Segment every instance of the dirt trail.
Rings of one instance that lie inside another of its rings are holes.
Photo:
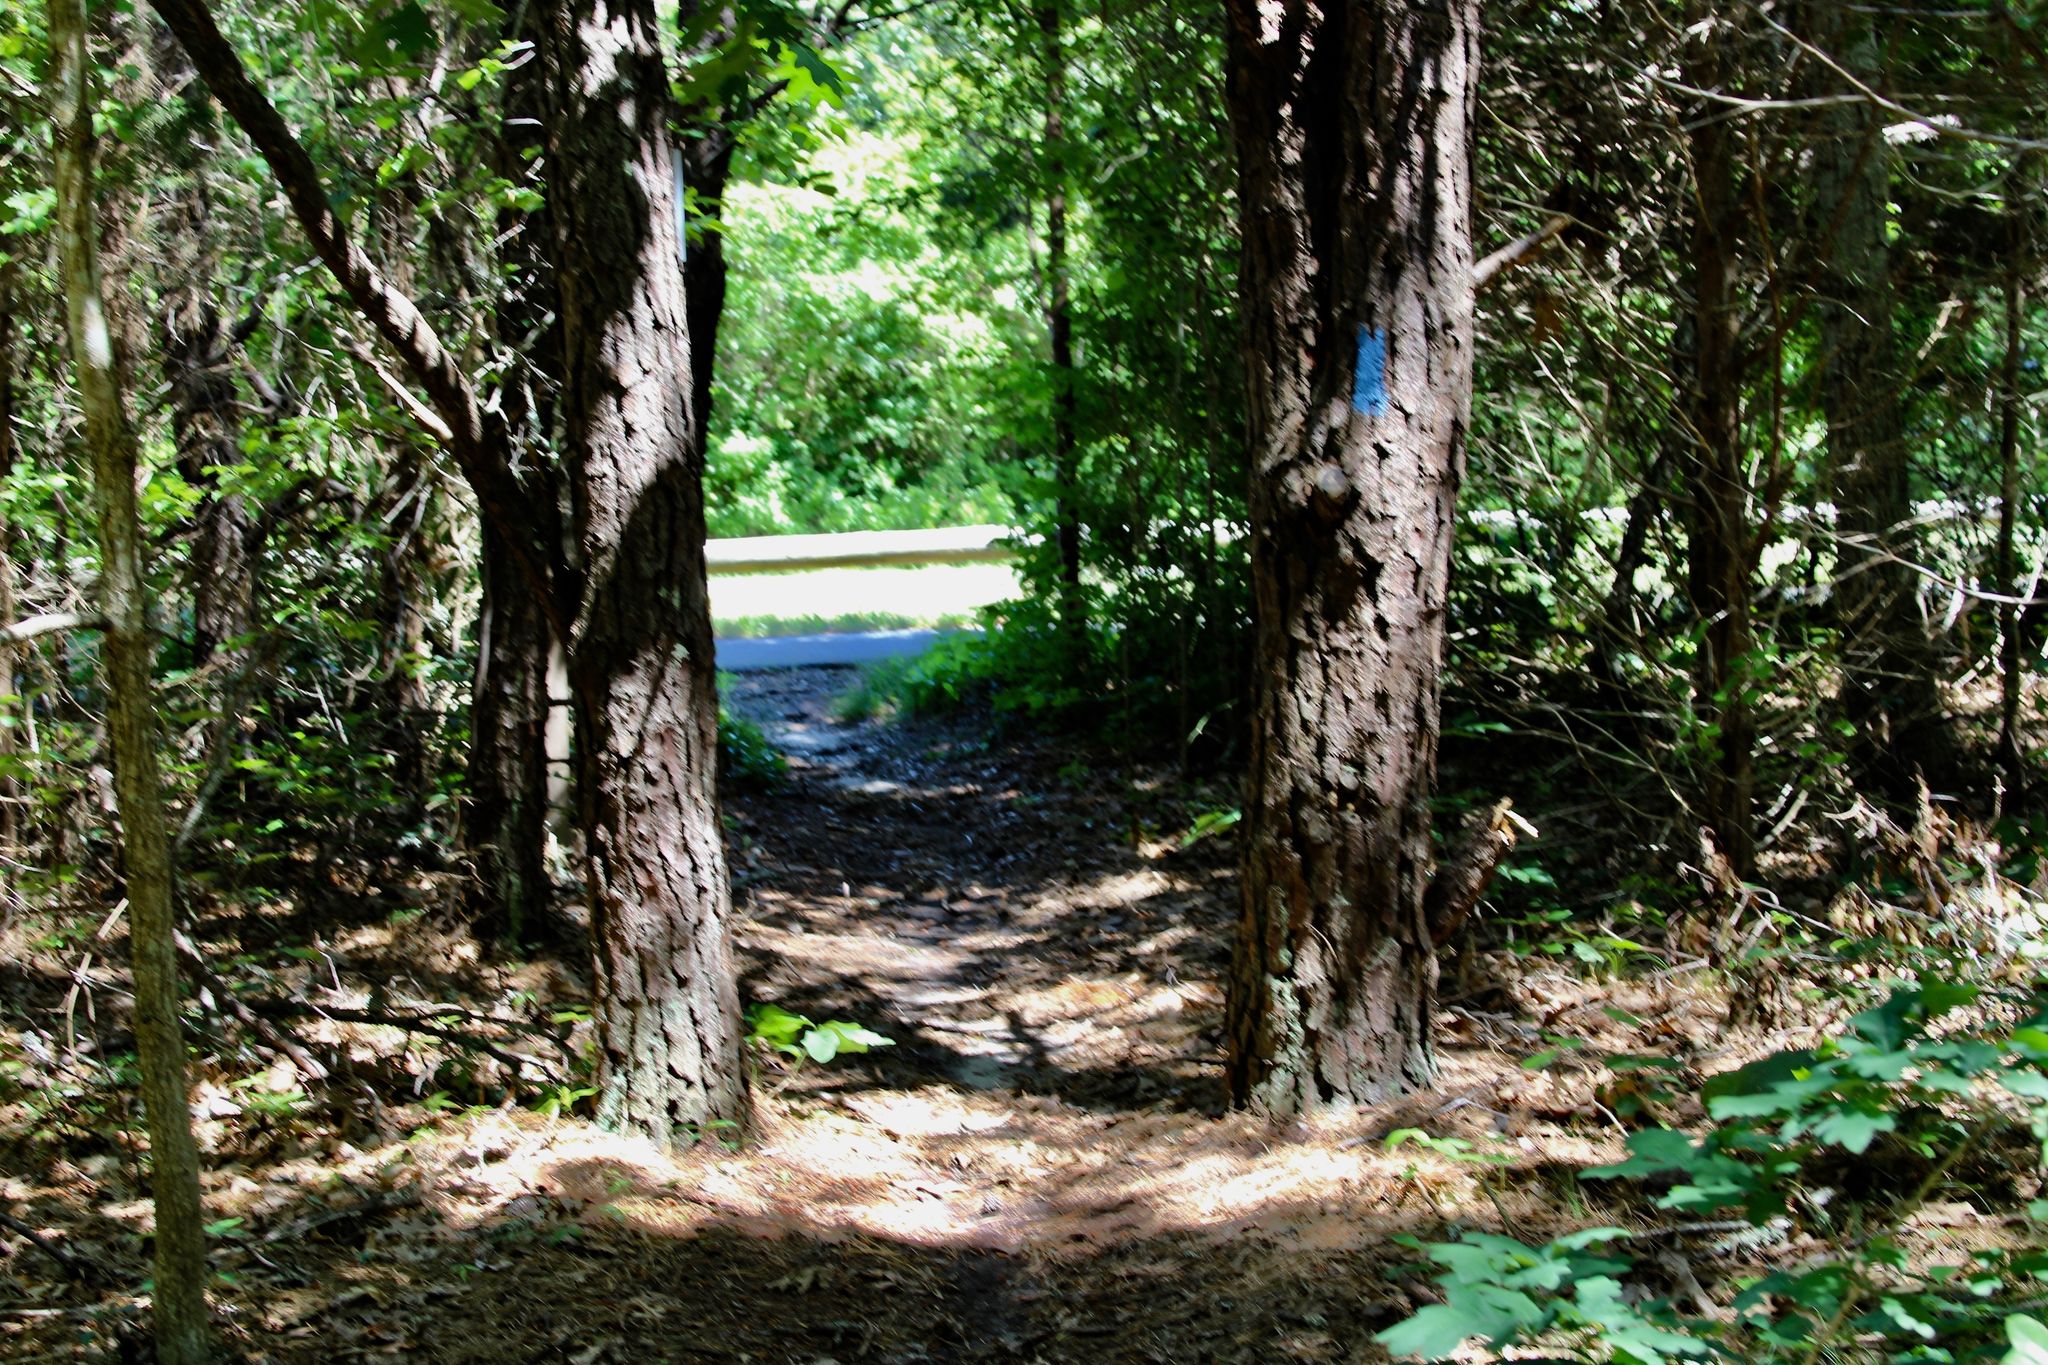
[[[218,1073],[200,1085],[210,1216],[223,1222],[218,1299],[229,1336],[250,1360],[284,1362],[799,1362],[1243,1362],[1380,1360],[1370,1336],[1416,1302],[1395,1233],[1433,1231],[1470,1201],[1491,1223],[1504,1204],[1475,1194],[1475,1168],[1383,1142],[1406,1125],[1556,1162],[1614,1156],[1612,1139],[1585,1138],[1588,1080],[1520,1068],[1535,1031],[1507,1015],[1445,1014],[1443,1086],[1398,1104],[1276,1129],[1220,1107],[1221,983],[1235,911],[1234,850],[1225,838],[1179,847],[1195,816],[1232,798],[1156,774],[1115,769],[1049,741],[990,734],[986,715],[950,724],[838,724],[829,711],[848,669],[743,675],[728,698],[789,753],[788,782],[728,802],[745,999],[878,1028],[896,1046],[793,1071],[759,1057],[754,1120],[744,1142],[720,1129],[675,1152],[526,1107],[432,1102],[461,1059],[415,1060],[416,1037],[333,1022],[307,1026],[318,1047],[346,1054],[349,1078],[303,1118],[250,1110],[245,1080]],[[364,1004],[380,989],[496,1015],[540,1015],[590,999],[578,953],[531,962],[493,960],[452,912],[424,916],[365,899],[353,925],[332,925],[312,962],[288,943],[276,950],[276,986],[328,1004]],[[81,1247],[103,1245],[139,1281],[147,1201],[131,1169],[69,1137],[0,1178],[0,1196]],[[0,1320],[0,1358],[93,1360],[140,1319],[132,1302],[107,1313],[91,1286],[50,1280],[31,1250],[0,1258],[0,1310],[14,1291],[40,1316]],[[61,991],[64,958],[45,953],[21,988]],[[1568,1030],[1601,999],[1578,991],[1545,1018]],[[1529,1232],[1552,1213],[1520,1194],[1501,1197]],[[267,1073],[262,1086],[282,1094],[303,1079]]]
[[[1115,1111],[1165,1101],[1178,1108],[1209,1109],[1220,1099],[1220,1044],[1215,1031],[1225,939],[1205,929],[1230,920],[1232,883],[1217,846],[1167,858],[1142,827],[1147,785],[1062,763],[1058,751],[993,751],[974,734],[835,722],[831,702],[851,679],[840,670],[797,670],[742,679],[730,703],[765,727],[791,759],[791,778],[782,792],[737,801],[736,887],[753,955],[746,993],[810,1013],[839,1012],[892,1029],[901,1046],[880,1058],[880,1078],[897,1090],[943,1081],[968,1090],[1056,1097],[1082,1110]]]
[[[1431,1230],[1475,1193],[1473,1168],[1383,1144],[1390,1130],[1415,1124],[1493,1144],[1580,1103],[1518,1067],[1520,1052],[1457,1044],[1466,1021],[1445,1020],[1445,1085],[1401,1103],[1276,1129],[1256,1117],[1221,1113],[1221,987],[1235,912],[1235,849],[1227,839],[1179,845],[1202,805],[1167,775],[1115,769],[1049,741],[990,736],[987,715],[946,724],[839,724],[830,713],[852,670],[814,669],[740,676],[727,702],[765,728],[790,759],[787,783],[728,802],[745,999],[875,1027],[897,1044],[865,1056],[757,1076],[757,1128],[743,1149],[664,1154],[582,1127],[464,1133],[427,1160],[464,1172],[469,1217],[502,1222],[513,1207],[579,1228],[578,1246],[612,1250],[602,1275],[641,1316],[609,1312],[571,1338],[616,1360],[811,1362],[1235,1362],[1384,1360],[1370,1336],[1416,1302],[1388,1268],[1412,1256],[1391,1238]],[[532,1251],[467,1298],[498,1339],[534,1316],[533,1288],[552,1252]],[[1543,1151],[1592,1153],[1585,1141],[1548,1128]],[[482,1346],[448,1360],[495,1360]]]

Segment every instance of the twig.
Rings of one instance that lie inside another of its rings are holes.
[[[174,945],[202,987],[206,998],[217,1010],[249,1028],[271,1047],[286,1056],[303,1075],[315,1080],[326,1079],[330,1073],[324,1065],[310,1055],[302,1042],[256,1014],[214,974],[196,944],[181,930],[174,934]]]
[[[514,1069],[533,1068],[545,1076],[554,1076],[546,1066],[535,1059],[505,1050],[473,1034],[431,1022],[454,1011],[445,1011],[429,1016],[402,1015],[378,1010],[318,1005],[308,1002],[263,999],[245,1002],[251,1010],[275,1018],[306,1017],[395,1028],[437,1038],[461,1048],[481,1052]]]
[[[1574,224],[1569,216],[1559,215],[1551,218],[1539,228],[1492,252],[1474,266],[1473,284],[1474,290],[1483,289],[1498,275],[1534,255],[1550,241]]]
[[[78,1259],[70,1251],[51,1242],[32,1226],[4,1212],[0,1212],[0,1226],[19,1235],[37,1249],[56,1262],[72,1277],[88,1284],[98,1283],[100,1279],[98,1267],[90,1262]]]
[[[1482,811],[1472,811],[1461,829],[1450,854],[1439,864],[1427,887],[1424,900],[1425,919],[1435,948],[1446,944],[1488,891],[1503,857],[1515,846],[1521,833],[1535,834],[1533,827],[1511,812],[1512,801],[1502,800]]]

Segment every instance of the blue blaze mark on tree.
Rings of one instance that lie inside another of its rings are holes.
[[[1358,336],[1357,358],[1352,399],[1353,410],[1368,416],[1383,415],[1387,405],[1386,373],[1387,345],[1385,332],[1361,327]]]

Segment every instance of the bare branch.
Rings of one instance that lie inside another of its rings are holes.
[[[1473,281],[1475,291],[1484,288],[1498,275],[1536,254],[1553,239],[1574,224],[1569,216],[1559,215],[1551,218],[1540,227],[1491,253],[1474,266]]]
[[[97,614],[86,614],[74,612],[54,612],[39,614],[0,628],[0,646],[16,646],[28,643],[44,635],[76,630],[99,630],[105,627],[104,618]]]

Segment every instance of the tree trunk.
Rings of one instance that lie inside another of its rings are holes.
[[[1229,93],[1239,157],[1244,240],[1242,277],[1253,467],[1251,513],[1256,655],[1243,903],[1228,1001],[1228,1077],[1233,1100],[1279,1114],[1379,1097],[1430,1081],[1436,964],[1424,911],[1454,505],[1468,430],[1474,340],[1470,173],[1479,7],[1476,0],[1422,6],[1231,0]]]
[[[257,519],[243,496],[224,489],[219,471],[241,464],[236,388],[228,364],[234,347],[218,308],[212,225],[204,178],[206,151],[213,137],[211,103],[192,77],[189,61],[166,33],[158,45],[159,91],[177,91],[181,111],[164,139],[176,176],[168,203],[166,278],[174,282],[162,300],[164,376],[168,384],[180,475],[202,496],[192,518],[189,573],[193,603],[193,665],[204,667],[224,644],[250,632],[254,595]]]
[[[550,635],[545,617],[495,529],[484,524],[481,551],[482,600],[470,723],[468,839],[482,877],[486,924],[500,938],[515,945],[548,930],[552,891],[545,860],[549,806],[545,731],[549,702],[547,682]]]
[[[514,945],[546,930],[552,895],[546,860],[549,805],[545,732],[549,714],[548,667],[552,635],[541,603],[523,577],[506,538],[486,519],[480,539],[481,597],[477,665],[472,687],[466,837],[481,876],[484,923],[498,937]],[[504,383],[502,405],[511,437],[524,453],[534,499],[556,501],[552,444],[562,378],[557,292],[552,265],[552,228],[544,198],[540,207],[500,221],[509,279],[494,320],[500,344],[517,358]],[[529,182],[545,142],[546,84],[539,62],[527,62],[508,74],[499,149],[501,174],[514,185]],[[539,32],[529,11],[519,37],[537,41]]]
[[[1842,632],[1841,705],[1861,773],[1895,797],[1910,797],[1917,772],[1946,775],[1954,764],[1932,646],[1918,609],[1903,393],[1906,387],[1895,340],[1887,228],[1892,156],[1883,135],[1884,113],[1862,100],[1826,110],[1816,160],[1821,265],[1816,315],[1824,356],[1821,390],[1837,519],[1836,616]],[[1883,84],[1883,56],[1869,12],[1829,1],[1807,6],[1814,41],[1850,71],[1872,85]]]
[[[1669,494],[1667,486],[1675,443],[1667,428],[1659,433],[1659,446],[1628,502],[1623,535],[1615,553],[1613,575],[1594,627],[1587,663],[1588,674],[1617,707],[1625,711],[1634,724],[1638,707],[1629,699],[1616,654],[1641,652],[1644,626],[1634,578],[1647,559],[1650,533]]]
[[[1086,605],[1081,589],[1081,525],[1077,452],[1077,392],[1072,337],[1071,269],[1069,260],[1067,143],[1065,130],[1068,78],[1060,5],[1055,2],[1038,7],[1045,86],[1043,148],[1047,220],[1047,322],[1051,365],[1053,462],[1060,621],[1070,651],[1069,670],[1079,670],[1085,658],[1087,635]]]
[[[403,808],[412,816],[423,810],[431,785],[428,738],[433,724],[430,701],[420,672],[429,654],[426,638],[426,601],[429,590],[422,568],[430,533],[429,518],[436,492],[431,465],[419,448],[409,442],[395,453],[377,503],[380,527],[386,537],[379,550],[378,596],[373,610],[379,627],[381,711],[392,761],[393,782]]]
[[[10,478],[16,459],[14,419],[15,315],[14,284],[17,267],[12,257],[0,253],[0,484]],[[18,748],[16,724],[0,724],[0,850],[13,851],[21,836],[20,802],[21,790],[14,771]],[[17,616],[12,525],[0,514],[0,624],[12,624]],[[28,716],[29,700],[19,692],[15,647],[0,646],[0,708],[15,709],[24,720]]]
[[[216,95],[260,149],[318,254],[428,398],[413,414],[445,444],[568,649],[577,726],[580,806],[596,941],[597,1006],[605,1061],[603,1115],[621,1126],[667,1139],[711,1119],[738,1118],[745,1104],[726,874],[715,793],[716,693],[704,558],[701,468],[693,461],[678,218],[666,121],[670,103],[650,0],[553,0],[539,9],[551,85],[550,196],[562,282],[564,443],[571,522],[566,542],[553,505],[522,484],[502,419],[480,402],[468,375],[409,296],[390,285],[334,214],[318,170],[222,36],[203,0],[153,0]]]
[[[1741,450],[1740,282],[1737,238],[1743,207],[1736,187],[1732,125],[1719,109],[1708,109],[1689,134],[1696,194],[1690,244],[1694,271],[1694,307],[1690,321],[1692,442],[1684,468],[1688,519],[1688,592],[1702,632],[1693,660],[1697,722],[1706,732],[1700,814],[1736,875],[1747,879],[1754,871],[1753,768],[1756,728],[1748,696],[1753,648],[1751,577],[1752,544]],[[1685,80],[1699,89],[1717,89],[1721,79],[1720,36],[1710,31],[1689,38]]]
[[[53,64],[52,101],[58,234],[68,330],[93,468],[99,544],[110,733],[127,897],[135,995],[134,1020],[148,1130],[156,1217],[153,1313],[158,1355],[168,1365],[196,1365],[212,1355],[205,1292],[207,1265],[198,1180],[198,1157],[190,1122],[174,937],[171,852],[158,770],[151,684],[153,641],[149,626],[136,498],[137,447],[126,414],[98,273],[92,193],[92,131],[84,0],[49,0],[48,17]]]
[[[680,255],[683,226],[674,200],[668,93],[652,0],[558,0],[546,9],[546,44],[556,115],[549,142],[563,328],[565,449],[580,603],[568,657],[577,728],[579,796],[595,936],[605,1071],[604,1118],[632,1130],[668,1139],[708,1121],[737,1119],[744,1105],[728,885],[716,793],[716,692],[705,559],[701,474],[691,424],[690,357]]]
[[[2004,345],[1999,392],[2001,487],[1996,549],[1998,591],[2006,598],[1998,610],[2001,688],[1997,757],[2009,798],[2023,793],[2028,786],[2023,745],[2019,730],[2019,712],[2025,684],[2021,640],[2021,616],[2017,601],[2022,589],[2015,546],[2016,523],[2021,492],[2019,459],[2023,357],[2022,331],[2025,288],[2027,200],[2022,196],[2024,159],[2009,173],[2007,199],[2011,238],[2010,253],[2004,283]]]

